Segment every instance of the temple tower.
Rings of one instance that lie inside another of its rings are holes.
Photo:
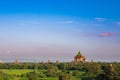
[[[77,63],[82,63],[86,62],[86,60],[85,56],[82,55],[80,51],[79,50],[77,54],[74,58],[74,62]]]

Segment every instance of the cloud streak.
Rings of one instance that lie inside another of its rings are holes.
[[[70,34],[73,34],[71,35],[75,37],[75,36],[79,37],[77,36],[81,37],[79,36],[84,37],[113,37],[119,35],[117,32],[106,32],[96,33],[98,32],[94,33],[90,32],[92,33],[87,32],[89,33],[81,33],[75,32],[77,33],[74,32]]]
[[[116,24],[120,26],[120,22],[116,22],[118,23]]]
[[[95,20],[100,22],[105,21],[105,18],[101,18],[97,17],[99,18],[95,18]]]
[[[102,32],[100,35],[100,37],[107,37],[116,36],[118,34],[114,32]]]
[[[73,21],[63,21],[59,22],[56,23],[58,23],[69,24],[73,23]]]

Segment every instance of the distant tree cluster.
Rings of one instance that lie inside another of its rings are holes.
[[[19,69],[23,70],[28,69],[33,70],[33,72],[25,73],[27,74],[22,74],[21,76],[13,75],[8,75],[8,74],[1,71],[0,72],[0,80],[14,80],[14,77],[20,77],[20,79],[18,80],[39,80],[39,78],[56,78],[56,77],[60,80],[120,80],[120,63],[115,62],[113,63],[97,62],[88,62],[84,63],[74,64],[71,62],[67,63],[63,62],[59,63],[48,63],[50,64],[46,63],[21,63],[17,64],[11,63],[4,63],[0,64],[0,70],[4,69],[13,70]]]

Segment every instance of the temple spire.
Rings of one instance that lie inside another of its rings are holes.
[[[80,49],[77,54],[77,56],[81,56]]]

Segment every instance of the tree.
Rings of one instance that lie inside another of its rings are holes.
[[[68,64],[66,63],[60,63],[59,65],[58,63],[58,67],[60,70],[64,70],[68,69]]]
[[[96,80],[120,80],[120,71],[119,73],[120,69],[117,65],[112,66],[114,65],[110,64],[109,65],[108,67],[107,65],[105,69],[104,67],[104,73],[101,74],[97,76],[98,79]]]
[[[47,70],[46,74],[45,72],[46,76],[51,77],[56,77],[57,75],[58,67],[56,66],[51,65]]]
[[[101,70],[101,65],[97,63],[95,63],[91,62],[93,63],[88,63],[88,66],[86,66],[86,71],[88,74],[91,73],[96,75],[101,73],[102,69]]]
[[[63,71],[59,77],[59,80],[72,80],[72,74],[71,76],[70,72],[65,72],[67,73],[64,72]]]
[[[80,76],[80,72],[77,70],[78,71],[73,71],[72,75],[77,77]]]
[[[27,75],[28,79],[29,80],[39,80],[39,78],[38,74],[35,73],[35,72],[31,72]]]

